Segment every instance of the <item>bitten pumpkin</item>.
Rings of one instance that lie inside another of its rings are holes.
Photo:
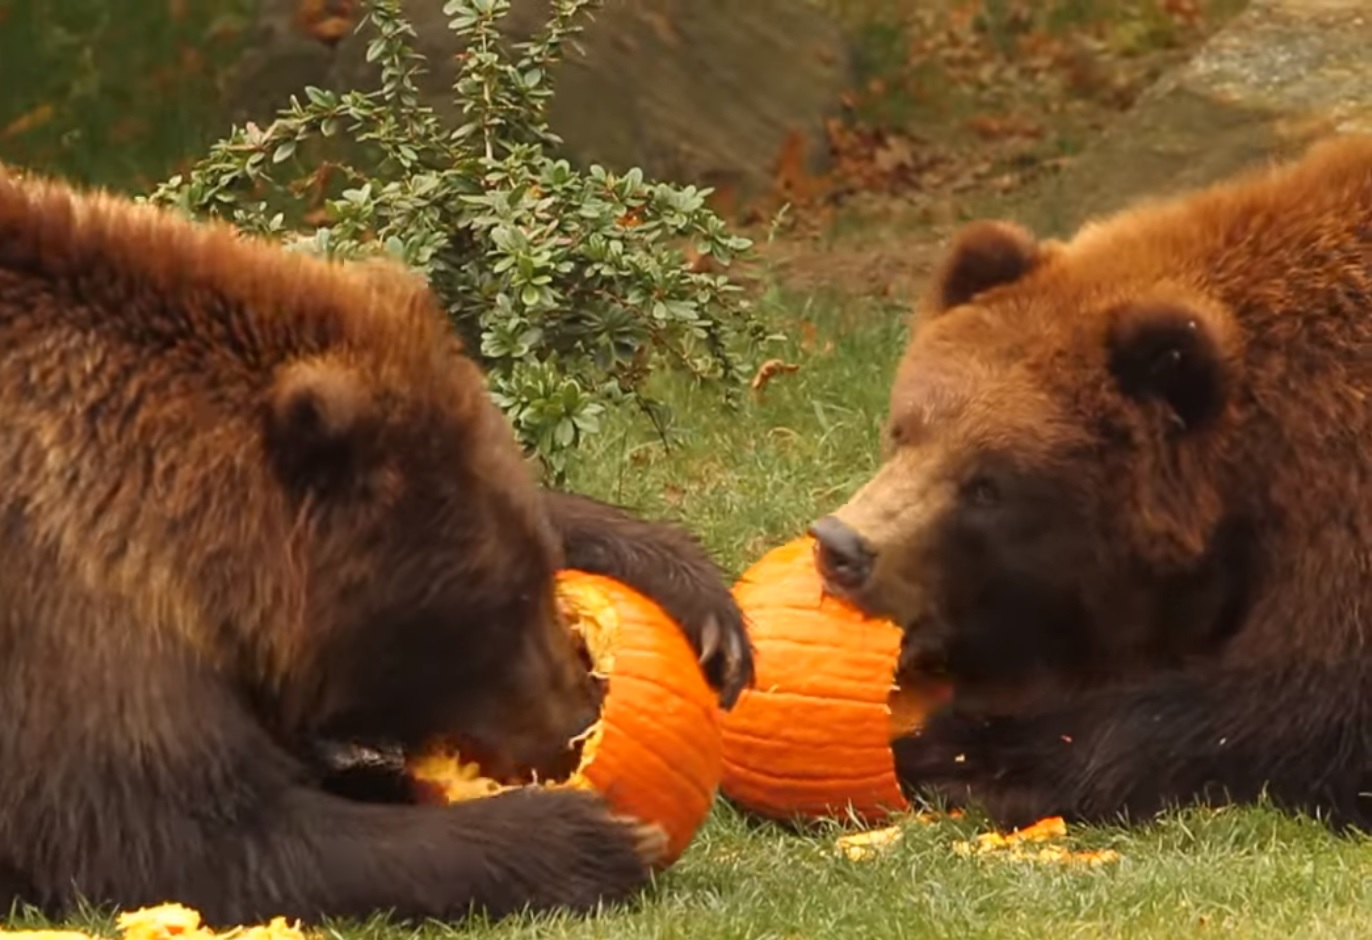
[[[692,649],[678,627],[655,602],[608,577],[568,569],[558,574],[558,595],[568,625],[581,640],[592,675],[604,680],[600,720],[579,742],[579,761],[568,776],[538,781],[541,785],[589,788],[600,792],[617,812],[660,825],[669,839],[663,866],[678,859],[709,812],[723,772],[717,698],[707,685]],[[535,781],[496,781],[484,777],[480,768],[443,743],[409,759],[407,773],[420,784],[421,798],[454,801],[481,797]]]
[[[749,621],[756,668],[755,688],[745,690],[732,711],[721,714],[724,762],[721,791],[739,806],[758,815],[780,819],[837,817],[850,811],[865,823],[876,823],[909,806],[897,783],[890,740],[918,726],[930,710],[948,698],[948,686],[935,680],[914,681],[902,689],[895,686],[902,632],[890,621],[865,617],[851,605],[826,593],[814,562],[814,541],[807,535],[770,550],[742,575],[733,592]]]

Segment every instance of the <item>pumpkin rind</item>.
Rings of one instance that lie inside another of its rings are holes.
[[[813,560],[814,541],[808,536],[790,541],[766,553],[739,578],[733,593],[749,620],[757,681],[720,720],[724,757],[721,791],[737,804],[759,815],[782,819],[832,817],[850,811],[869,825],[909,807],[897,782],[891,745],[891,702],[901,643],[901,630],[889,621],[864,617],[857,609],[825,593]]]
[[[617,635],[613,641],[613,662],[596,738],[587,743],[582,763],[569,783],[598,790],[618,812],[662,825],[669,838],[665,865],[678,859],[710,812],[721,778],[723,761],[716,694],[708,687],[694,652],[677,625],[656,603],[612,578],[578,571],[560,572],[558,589],[567,600],[585,599],[588,591],[599,595],[617,617]]]
[[[659,864],[664,868],[678,859],[710,812],[722,774],[722,750],[716,694],[708,687],[693,650],[678,626],[653,600],[606,576],[566,569],[558,573],[558,598],[585,639],[596,672],[609,678],[599,720],[584,742],[579,767],[567,780],[542,784],[592,789],[600,793],[615,812],[661,826],[667,835],[667,850]],[[509,788],[482,778],[471,764],[453,764],[460,756],[438,751],[411,758],[408,771],[417,781],[447,793],[449,800],[480,798]]]

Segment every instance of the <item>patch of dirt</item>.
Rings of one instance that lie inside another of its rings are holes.
[[[1245,6],[1244,0],[947,0],[915,5],[894,0],[825,0],[849,27],[867,71],[862,85],[847,94],[844,114],[828,121],[829,170],[812,174],[798,140],[788,141],[776,157],[771,195],[742,207],[728,198],[718,208],[758,239],[762,261],[783,286],[811,292],[821,289],[909,302],[937,260],[944,238],[964,220],[1002,213],[1025,189],[1049,181],[1070,167],[1077,151],[1120,117],[1164,71],[1186,61],[1204,40]]]
[[[939,256],[940,240],[936,231],[924,230],[900,238],[887,231],[868,232],[866,237],[829,241],[819,238],[782,238],[760,249],[770,274],[790,289],[809,294],[833,292],[878,297],[903,306],[912,305]]]

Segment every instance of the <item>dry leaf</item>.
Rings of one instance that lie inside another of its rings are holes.
[[[813,175],[809,170],[807,157],[808,143],[805,134],[792,128],[785,137],[773,169],[773,189],[779,199],[802,205],[812,202],[825,188],[824,178]]]
[[[749,385],[754,392],[760,392],[776,375],[793,373],[799,370],[799,364],[787,363],[780,359],[771,359],[762,363]]]
[[[358,0],[299,0],[295,17],[296,28],[306,35],[330,47],[334,46],[352,31],[358,20]]]
[[[10,121],[0,132],[0,137],[14,137],[25,133],[49,122],[55,114],[55,108],[49,102],[39,105]]]

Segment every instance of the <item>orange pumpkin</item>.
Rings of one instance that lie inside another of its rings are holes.
[[[732,711],[721,715],[724,761],[721,791],[738,805],[759,815],[781,819],[833,817],[849,811],[868,824],[883,821],[892,812],[909,808],[895,776],[891,739],[916,728],[950,694],[947,684],[933,680],[910,682],[904,690],[895,686],[902,631],[890,621],[865,617],[848,603],[825,593],[815,564],[813,539],[806,535],[769,551],[743,574],[733,591],[749,621],[756,662],[756,686],[745,691]]]
[[[567,777],[541,781],[541,785],[586,788],[600,792],[616,812],[661,826],[668,836],[668,851],[661,864],[669,865],[681,855],[710,811],[723,769],[716,694],[708,686],[691,647],[677,625],[655,602],[608,577],[568,569],[558,574],[558,596],[568,624],[583,642],[593,674],[606,680],[599,722],[576,743],[580,748],[579,763]],[[439,742],[409,762],[409,776],[451,801],[480,797],[532,781],[507,784],[483,777],[480,768]]]

